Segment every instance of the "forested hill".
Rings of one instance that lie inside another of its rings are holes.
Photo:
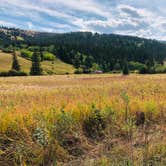
[[[82,67],[89,69],[95,64],[99,68],[105,71],[109,71],[115,69],[121,68],[124,61],[133,62],[139,62],[145,64],[149,64],[158,63],[162,64],[166,58],[166,44],[158,41],[135,37],[118,35],[110,34],[102,34],[87,32],[79,32],[59,34],[53,33],[47,33],[30,31],[26,31],[18,29],[0,27],[0,44],[2,48],[16,47],[18,49],[29,49],[32,51],[36,49],[39,51],[48,50],[54,54],[59,58],[65,62],[72,64],[77,68]]]

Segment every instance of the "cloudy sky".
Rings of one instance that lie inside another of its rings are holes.
[[[60,32],[83,31],[89,31],[103,33],[114,33],[118,34],[131,35],[155,39],[166,40],[166,0],[0,0],[0,25],[11,27],[15,27],[24,29],[42,31],[55,32],[62,33]]]

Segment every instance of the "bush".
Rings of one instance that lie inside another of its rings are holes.
[[[119,63],[116,63],[114,66],[114,70],[121,70],[121,67]]]
[[[7,72],[2,72],[0,73],[0,77],[4,77],[15,76],[27,76],[27,73],[26,73],[22,71],[19,71],[11,70]]]
[[[147,66],[145,66],[139,70],[139,74],[147,74],[148,73],[148,69]]]
[[[55,55],[49,52],[43,52],[43,56],[44,60],[53,61],[55,60]]]
[[[83,69],[83,73],[86,74],[88,74],[92,72],[90,69],[85,69],[87,68]]]
[[[145,64],[144,67],[139,70],[139,74],[153,74],[162,73],[166,73],[166,66],[160,64],[156,64],[153,66],[148,68]]]
[[[63,140],[68,133],[72,132],[73,127],[75,122],[73,118],[70,113],[63,111],[63,108],[57,119],[56,128],[56,132],[58,141],[63,142]]]
[[[139,71],[143,69],[144,67],[145,69],[145,65],[141,63],[137,62],[135,62],[131,61],[130,63],[129,61],[129,69],[132,70],[138,70]]]
[[[166,71],[166,66],[160,64],[156,64],[154,67],[155,69],[155,73],[165,73]]]
[[[27,49],[32,52],[38,51],[37,52],[41,51],[40,50],[40,47],[38,46],[31,46]]]
[[[79,68],[75,70],[74,74],[83,74],[83,69],[81,68]]]
[[[146,66],[142,68],[139,72],[139,74],[156,74],[155,68],[153,67],[149,68]]]
[[[47,146],[49,141],[49,132],[44,128],[36,128],[36,129],[33,134],[33,139],[38,143],[43,146]]]
[[[14,51],[12,49],[8,48],[2,48],[2,51],[5,53],[12,53]]]
[[[22,49],[24,50],[21,50],[21,56],[27,59],[31,59],[33,54],[34,53],[26,49]]]
[[[119,70],[114,70],[109,73],[118,74],[122,72]]]
[[[106,127],[106,122],[105,118],[101,115],[100,110],[93,110],[90,114],[88,118],[84,121],[83,126],[83,130],[84,130],[86,135],[91,138],[96,139],[102,138],[104,135],[104,131]]]
[[[78,130],[78,126],[76,126],[76,122],[75,120],[70,113],[63,111],[63,109],[62,108],[61,112],[57,118],[56,129],[56,137],[61,147],[62,147],[66,150],[67,150],[69,154],[74,156],[78,156],[83,154],[83,151],[81,147],[81,141],[79,137],[77,136],[76,131],[80,131]]]

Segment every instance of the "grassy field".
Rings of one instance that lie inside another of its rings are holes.
[[[53,76],[31,77],[0,78],[0,165],[44,166],[63,165],[102,166],[113,165],[117,166],[134,165],[138,166],[145,165],[163,166],[166,165],[166,75],[135,75],[125,76],[104,74],[106,75],[73,75]],[[139,117],[141,112],[145,117]]]
[[[75,70],[73,66],[65,63],[61,61],[58,59],[57,58],[54,62],[48,61],[46,61],[42,62],[42,67],[44,71],[44,73],[52,73],[61,74],[70,73],[74,73],[74,69]],[[12,55],[7,53],[4,53],[0,51],[0,72],[5,71],[7,71],[11,69],[12,59]],[[24,58],[20,57],[18,57],[19,62],[21,66],[22,70],[28,73],[29,73],[31,66],[31,61],[28,60]]]

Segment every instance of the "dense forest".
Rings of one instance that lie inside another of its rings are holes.
[[[131,70],[141,70],[146,73],[148,69],[148,71],[153,73],[154,66],[158,66],[155,69],[161,72],[165,72],[166,70],[162,67],[166,58],[166,44],[155,40],[153,40],[135,37],[118,35],[112,34],[102,34],[87,32],[76,32],[60,34],[54,33],[48,33],[40,32],[28,31],[12,28],[0,27],[0,47],[3,51],[10,52],[13,48],[22,51],[22,56],[26,57],[28,53],[36,51],[40,52],[42,57],[42,52],[47,51],[53,54],[57,57],[63,61],[67,63],[72,64],[79,70],[83,70],[85,72],[89,72],[90,69],[99,70],[106,72],[117,70],[121,70],[123,67],[125,62],[127,61]]]

